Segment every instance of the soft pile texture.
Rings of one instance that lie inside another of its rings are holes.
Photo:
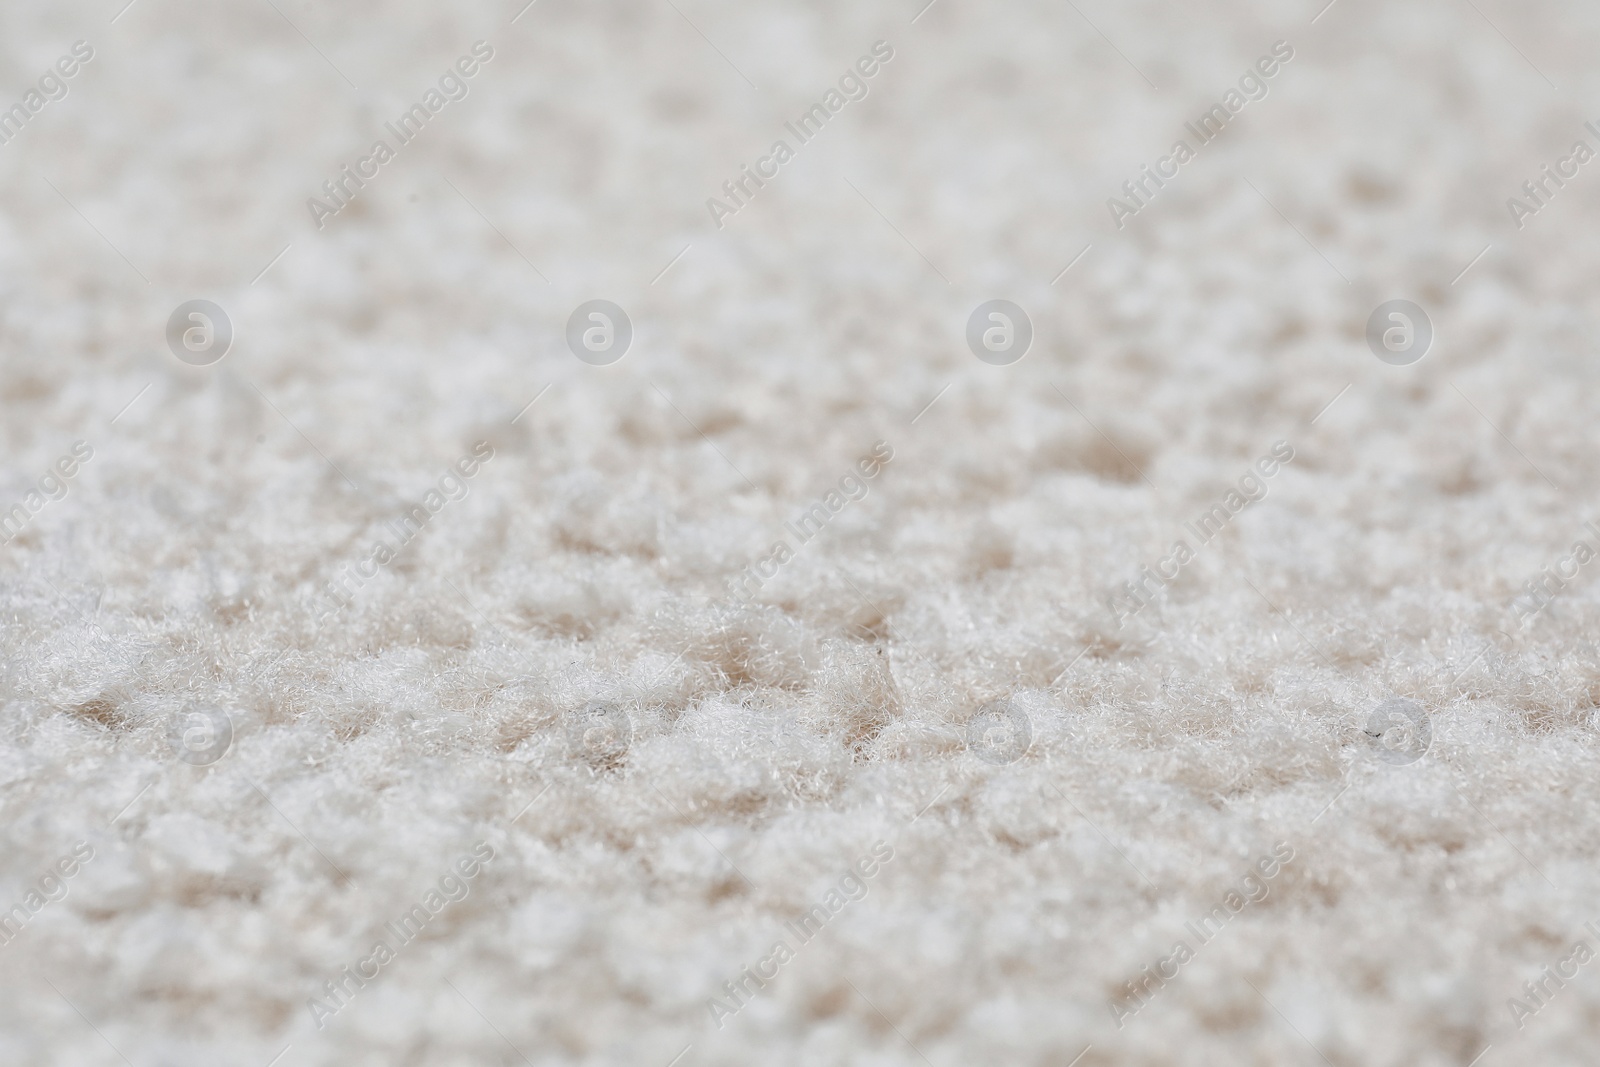
[[[1589,134],[1600,11],[1578,2],[1292,2],[763,4],[694,0],[444,4],[73,0],[0,11],[3,100],[15,100],[81,38],[96,56],[0,153],[0,510],[12,508],[79,439],[94,455],[0,553],[0,907],[24,898],[81,841],[94,852],[0,952],[0,1063],[42,1065],[456,1065],[969,1064],[1457,1064],[1588,1063],[1600,1017],[1600,980],[1587,965],[1520,1018],[1507,1005],[1600,921],[1597,599],[1590,564],[1531,621],[1510,607],[1523,585],[1593,534],[1598,171],[1587,165],[1519,232],[1504,201]],[[1148,607],[1119,626],[1110,598],[1281,440],[1295,457]],[[482,39],[495,58],[321,231],[305,204]],[[1105,204],[1282,39],[1295,58],[1119,232]],[[720,230],[705,205],[881,39],[894,58]],[[481,440],[494,455],[409,546],[328,619],[318,592]],[[307,1005],[482,841],[495,857],[333,1018]],[[715,1022],[710,1004],[881,840],[894,854],[738,1014]],[[882,440],[893,459],[744,604],[728,586]],[[195,369],[166,350],[166,317],[188,298],[218,301],[238,333],[223,362]],[[1368,313],[1397,296],[1426,307],[1438,337],[1420,364],[1380,364],[1363,339]],[[1000,296],[1028,309],[1036,338],[1015,366],[980,364],[962,336],[972,308]],[[566,350],[567,315],[596,296],[628,310],[635,339],[620,363],[590,367]],[[1401,696],[1428,710],[1433,743],[1417,762],[1385,761],[1365,729],[1375,707]],[[191,707],[224,711],[233,743],[214,764],[177,759],[172,721]],[[1294,855],[1208,944],[1187,933],[1281,841]],[[1029,747],[1009,764],[968,723],[994,700],[1022,713]],[[1183,938],[1194,956],[1134,1014],[1114,1007]]]

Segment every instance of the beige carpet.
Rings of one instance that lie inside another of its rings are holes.
[[[1600,12],[1577,2],[1000,3],[741,5],[695,0],[442,4],[73,0],[0,12],[0,163],[0,822],[0,1064],[140,1067],[354,1065],[1075,1064],[1499,1065],[1592,1063],[1600,1030],[1597,704],[1594,306],[1600,217],[1600,147]]]

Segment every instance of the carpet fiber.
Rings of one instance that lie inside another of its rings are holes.
[[[710,0],[434,4],[73,0],[0,12],[0,101],[20,101],[0,149],[0,826],[0,1063],[39,1066],[1026,1064],[1585,1064],[1600,1030],[1600,831],[1594,424],[1598,119],[1600,11],[1574,2],[1148,2],[739,5]]]

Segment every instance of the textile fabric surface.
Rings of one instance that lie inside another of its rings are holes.
[[[725,3],[721,0],[353,1],[70,0],[0,9],[0,909],[0,1063],[31,1065],[1044,1065],[1593,1063],[1599,1030],[1600,766],[1593,292],[1600,281],[1600,8],[1570,0],[1291,0]]]

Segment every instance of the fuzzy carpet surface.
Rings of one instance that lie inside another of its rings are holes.
[[[1600,682],[1593,532],[1598,170],[1573,145],[1600,146],[1600,10],[1568,0],[1311,0],[733,5],[715,0],[501,3],[73,1],[0,10],[0,105],[25,111],[0,151],[0,511],[12,518],[0,565],[0,1062],[36,1066],[1023,1064],[1588,1064],[1600,1033],[1600,867]],[[1391,298],[1420,304],[1436,335],[1421,362],[1389,366],[1368,349],[1368,315]],[[991,298],[1020,304],[1033,326],[1025,359],[991,366],[967,348],[968,315]],[[223,308],[234,337],[220,362],[178,359],[165,331],[175,307],[200,298]],[[568,351],[568,316],[594,298],[626,309],[632,344],[608,366]],[[1185,126],[1257,82],[1223,133],[1204,145]],[[420,102],[428,124],[403,143],[388,128]],[[820,102],[830,119],[803,142],[787,128]],[[1145,165],[1177,174],[1128,199]],[[1281,41],[1293,57],[1250,76]]]

